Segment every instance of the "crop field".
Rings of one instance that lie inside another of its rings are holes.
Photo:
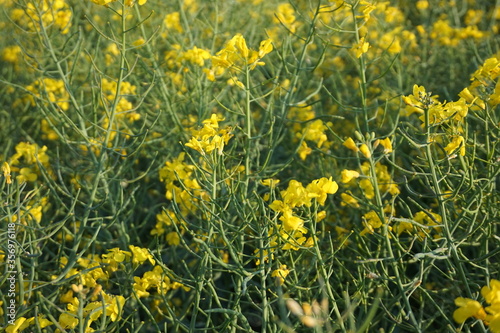
[[[255,332],[380,333],[427,332],[500,332],[500,0],[332,0],[0,0],[0,333],[67,332]]]

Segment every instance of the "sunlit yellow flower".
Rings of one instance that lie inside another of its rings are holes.
[[[133,255],[132,262],[137,264],[141,264],[147,260],[153,265],[155,265],[155,261],[153,257],[146,248],[142,248],[131,245],[129,245],[129,249],[130,249]]]
[[[73,329],[77,326],[79,322],[78,318],[75,317],[77,316],[66,312],[62,313],[61,313],[58,320],[63,329]]]
[[[444,149],[448,155],[451,155],[455,150],[459,149],[459,153],[461,156],[465,156],[465,141],[463,137],[459,135],[460,136],[454,136],[452,140]]]
[[[484,286],[481,290],[481,294],[486,301],[487,302],[491,304],[498,303],[500,303],[500,282],[499,280],[491,279],[490,282],[490,286]]]
[[[418,10],[424,10],[428,8],[429,6],[429,2],[426,0],[418,0],[415,5]]]
[[[281,265],[280,268],[277,269],[272,272],[271,277],[276,277],[279,285],[281,285],[284,283],[285,279],[288,275],[291,272],[287,269],[287,265]]]
[[[16,333],[20,332],[23,328],[22,327],[26,320],[26,318],[24,317],[20,317],[16,319],[13,325],[8,325],[6,329],[5,330],[6,333]]]
[[[364,53],[367,53],[370,46],[370,44],[369,43],[365,41],[365,37],[361,37],[358,44],[353,45],[353,48],[356,58],[360,58]]]
[[[345,169],[341,171],[341,182],[344,183],[349,183],[352,179],[357,178],[360,176],[359,172],[358,172],[354,170],[349,170]]]
[[[13,64],[17,64],[21,59],[21,55],[22,51],[20,46],[18,45],[12,45],[14,46],[9,46],[4,48],[1,53],[1,57],[3,61],[8,62]]]
[[[279,179],[267,178],[269,179],[265,179],[261,180],[261,184],[265,186],[273,188],[277,186],[276,185],[280,183],[280,181]]]
[[[371,158],[371,152],[369,148],[366,144],[362,144],[359,149],[362,154],[367,158]]]
[[[392,152],[393,150],[391,141],[389,137],[388,137],[384,139],[379,141],[379,143],[384,149],[384,153],[387,154]]]
[[[351,137],[348,137],[343,143],[344,146],[351,150],[358,153],[359,149],[356,145],[354,141]]]
[[[324,205],[328,194],[333,194],[337,192],[338,188],[338,184],[330,178],[324,177],[313,181],[307,185],[306,190],[310,198],[315,198],[320,205]]]
[[[171,231],[173,232],[169,232],[166,236],[166,240],[168,244],[168,245],[175,246],[179,245],[181,240],[179,235],[177,231]]]
[[[299,158],[304,161],[307,157],[309,155],[312,153],[312,149],[309,147],[305,141],[302,141],[302,142],[298,150]]]
[[[12,183],[11,176],[11,170],[9,164],[6,162],[5,161],[2,165],[1,169],[3,173],[4,178],[5,177],[7,185]]]
[[[344,206],[349,206],[355,208],[359,208],[360,206],[358,202],[353,196],[348,193],[341,193],[341,198],[342,200],[341,205]]]
[[[479,319],[485,319],[486,313],[484,309],[479,302],[468,298],[459,297],[455,299],[455,305],[460,307],[453,312],[453,318],[457,323],[461,324],[466,320],[471,317],[475,317]]]
[[[293,215],[293,212],[291,208],[289,208],[284,211],[282,215],[279,219],[283,222],[283,226],[286,231],[292,231],[299,230],[304,232],[304,233],[308,231],[303,227],[304,221],[300,218],[296,216]]]

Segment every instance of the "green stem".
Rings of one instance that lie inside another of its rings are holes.
[[[101,181],[104,177],[105,171],[105,163],[108,156],[108,147],[113,129],[113,124],[115,120],[116,110],[120,96],[120,92],[121,86],[125,73],[126,57],[125,59],[126,49],[126,6],[122,3],[122,15],[121,26],[122,30],[120,66],[117,86],[113,103],[109,112],[109,121],[105,136],[101,146],[100,154],[97,161],[95,176],[90,194],[88,203],[85,208],[84,215],[82,218],[80,227],[78,232],[75,236],[75,240],[70,258],[74,260],[68,260],[68,263],[63,271],[52,283],[55,283],[61,280],[73,267],[76,264],[77,260],[81,258],[91,245],[102,225],[102,219],[91,241],[87,242],[79,252],[80,243],[90,217]]]
[[[251,104],[250,81],[250,72],[249,67],[247,64],[245,67],[245,126],[246,142],[245,165],[245,196],[247,192],[249,184],[249,180],[251,172],[251,152],[250,154],[252,139],[252,129],[253,125],[252,120],[251,109],[250,104]]]
[[[441,191],[434,161],[432,156],[431,143],[432,138],[431,133],[430,115],[429,108],[424,108],[425,125],[426,147],[426,157],[429,169],[431,175],[432,185],[431,185],[437,200],[439,208],[439,213],[442,219],[443,228],[445,232],[445,237],[453,259],[457,265],[459,276],[466,289],[467,295],[469,298],[473,298],[472,293],[468,284],[468,279],[466,275],[461,261],[458,255],[457,249],[453,241],[444,200],[443,199],[443,194]]]
[[[367,89],[366,68],[365,57],[363,53],[359,58],[359,65],[360,81],[361,79],[360,85],[361,99],[363,114],[364,125],[364,129],[365,133],[369,133],[369,122],[366,98],[367,94]],[[354,6],[352,9],[354,25],[354,29],[355,33],[356,43],[359,44],[360,40],[358,21],[356,17],[355,10]]]

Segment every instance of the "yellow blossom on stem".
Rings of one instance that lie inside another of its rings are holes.
[[[393,150],[391,141],[389,137],[388,137],[384,139],[379,141],[379,143],[384,149],[384,154],[387,154],[392,152]]]
[[[448,155],[451,155],[455,150],[459,149],[459,152],[460,156],[465,156],[465,141],[463,137],[459,135],[460,136],[454,136],[452,140],[444,149]]]
[[[17,333],[21,331],[21,330],[25,328],[23,324],[25,323],[26,319],[25,317],[20,317],[15,320],[14,324],[9,324],[5,330],[6,333]]]
[[[341,182],[345,184],[350,182],[352,179],[357,178],[360,176],[360,173],[354,170],[350,170],[344,169],[341,173]]]
[[[341,205],[344,206],[349,206],[355,208],[359,208],[360,206],[358,202],[353,196],[348,193],[341,193],[341,198],[342,200]]]
[[[130,249],[133,255],[132,263],[141,264],[147,260],[153,265],[155,265],[155,261],[153,257],[146,248],[142,248],[131,245],[129,245],[129,249]]]
[[[362,144],[359,149],[364,156],[368,159],[371,158],[371,153],[369,148],[366,144]]]
[[[486,301],[487,302],[491,304],[500,303],[500,281],[498,280],[492,279],[490,282],[490,286],[484,286],[481,290],[481,294]]]
[[[365,228],[361,231],[360,235],[362,236],[368,233],[372,234],[373,232],[374,234],[375,229],[382,227],[383,222],[375,211],[371,211],[363,215]]]
[[[312,149],[309,147],[305,141],[302,141],[302,142],[297,152],[298,152],[300,159],[304,161],[307,157],[309,155],[312,153]]]
[[[298,230],[304,233],[308,232],[307,231],[303,226],[304,222],[301,218],[298,217],[293,215],[293,212],[291,208],[289,208],[284,211],[282,215],[279,219],[283,222],[283,227],[285,231],[293,231]]]
[[[344,146],[351,150],[355,152],[358,152],[359,150],[354,141],[351,137],[348,137],[343,143]]]
[[[320,205],[324,205],[328,194],[333,194],[337,192],[338,188],[338,184],[332,180],[332,177],[328,178],[324,177],[320,179],[314,180],[306,187],[306,192],[307,190],[309,198],[315,198]]]
[[[4,178],[5,177],[7,185],[12,183],[11,176],[11,170],[9,164],[6,162],[5,161],[2,165],[1,169],[3,173]]]
[[[453,314],[453,318],[457,323],[461,324],[466,320],[471,317],[475,317],[479,319],[485,319],[486,313],[484,309],[479,302],[468,298],[459,297],[455,299],[455,305],[460,307],[456,310],[455,310]]]
[[[365,37],[362,37],[357,44],[353,45],[353,48],[356,58],[360,58],[363,54],[367,52],[370,46],[370,44],[369,43],[365,41]]]
[[[267,178],[269,179],[265,179],[261,180],[261,184],[267,187],[271,187],[272,188],[276,187],[277,183],[278,185],[280,181],[279,179]]]
[[[281,265],[280,267],[272,272],[271,277],[275,277],[278,279],[276,279],[278,284],[281,285],[284,283],[285,279],[288,275],[291,272],[287,269],[287,265]]]

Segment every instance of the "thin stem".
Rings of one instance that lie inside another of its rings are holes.
[[[439,212],[442,219],[443,228],[445,232],[445,236],[448,246],[450,247],[451,255],[457,266],[460,278],[466,289],[467,294],[469,298],[472,298],[472,293],[468,284],[468,279],[466,275],[461,261],[458,254],[457,249],[453,241],[445,205],[439,182],[436,172],[436,166],[432,156],[431,143],[432,137],[431,132],[430,115],[429,108],[424,108],[425,125],[426,147],[426,157],[429,168],[431,174],[432,186],[439,208]]]

